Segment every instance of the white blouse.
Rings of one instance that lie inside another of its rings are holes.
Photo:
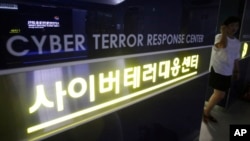
[[[227,38],[227,47],[225,48],[219,48],[215,47],[215,45],[212,48],[212,52],[211,56],[210,65],[211,66],[213,67],[215,72],[220,74],[223,75],[228,76],[232,75],[233,70],[234,66],[234,62],[235,60],[240,58],[240,49],[241,45],[240,41],[236,38],[232,39],[228,37]],[[221,34],[217,34],[215,37],[215,42],[214,44],[218,43],[219,42],[221,38]]]

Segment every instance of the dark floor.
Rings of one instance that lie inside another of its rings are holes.
[[[250,125],[250,102],[244,100],[238,99],[229,107],[226,109],[222,107],[218,106],[217,106],[213,109],[212,114],[218,121],[218,123],[213,123],[209,122],[206,124],[202,121],[200,134],[199,141],[228,141],[230,140],[229,131],[229,126],[232,124],[246,124]]]

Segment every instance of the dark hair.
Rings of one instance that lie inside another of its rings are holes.
[[[228,25],[232,23],[240,23],[240,18],[236,16],[232,16],[228,17],[225,21],[224,19],[223,25]]]

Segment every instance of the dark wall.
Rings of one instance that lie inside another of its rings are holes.
[[[245,0],[221,0],[220,3],[219,13],[217,27],[217,32],[221,31],[220,30],[220,26],[225,19],[229,16],[237,16],[241,18],[242,18],[244,9]]]

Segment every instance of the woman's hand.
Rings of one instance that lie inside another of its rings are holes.
[[[227,29],[228,31],[227,26],[223,25],[220,27],[220,31],[222,35],[227,35]]]
[[[219,42],[215,44],[215,47],[220,48],[226,48],[227,44],[227,30],[228,30],[227,26],[223,25],[220,27],[221,37],[221,38]]]

